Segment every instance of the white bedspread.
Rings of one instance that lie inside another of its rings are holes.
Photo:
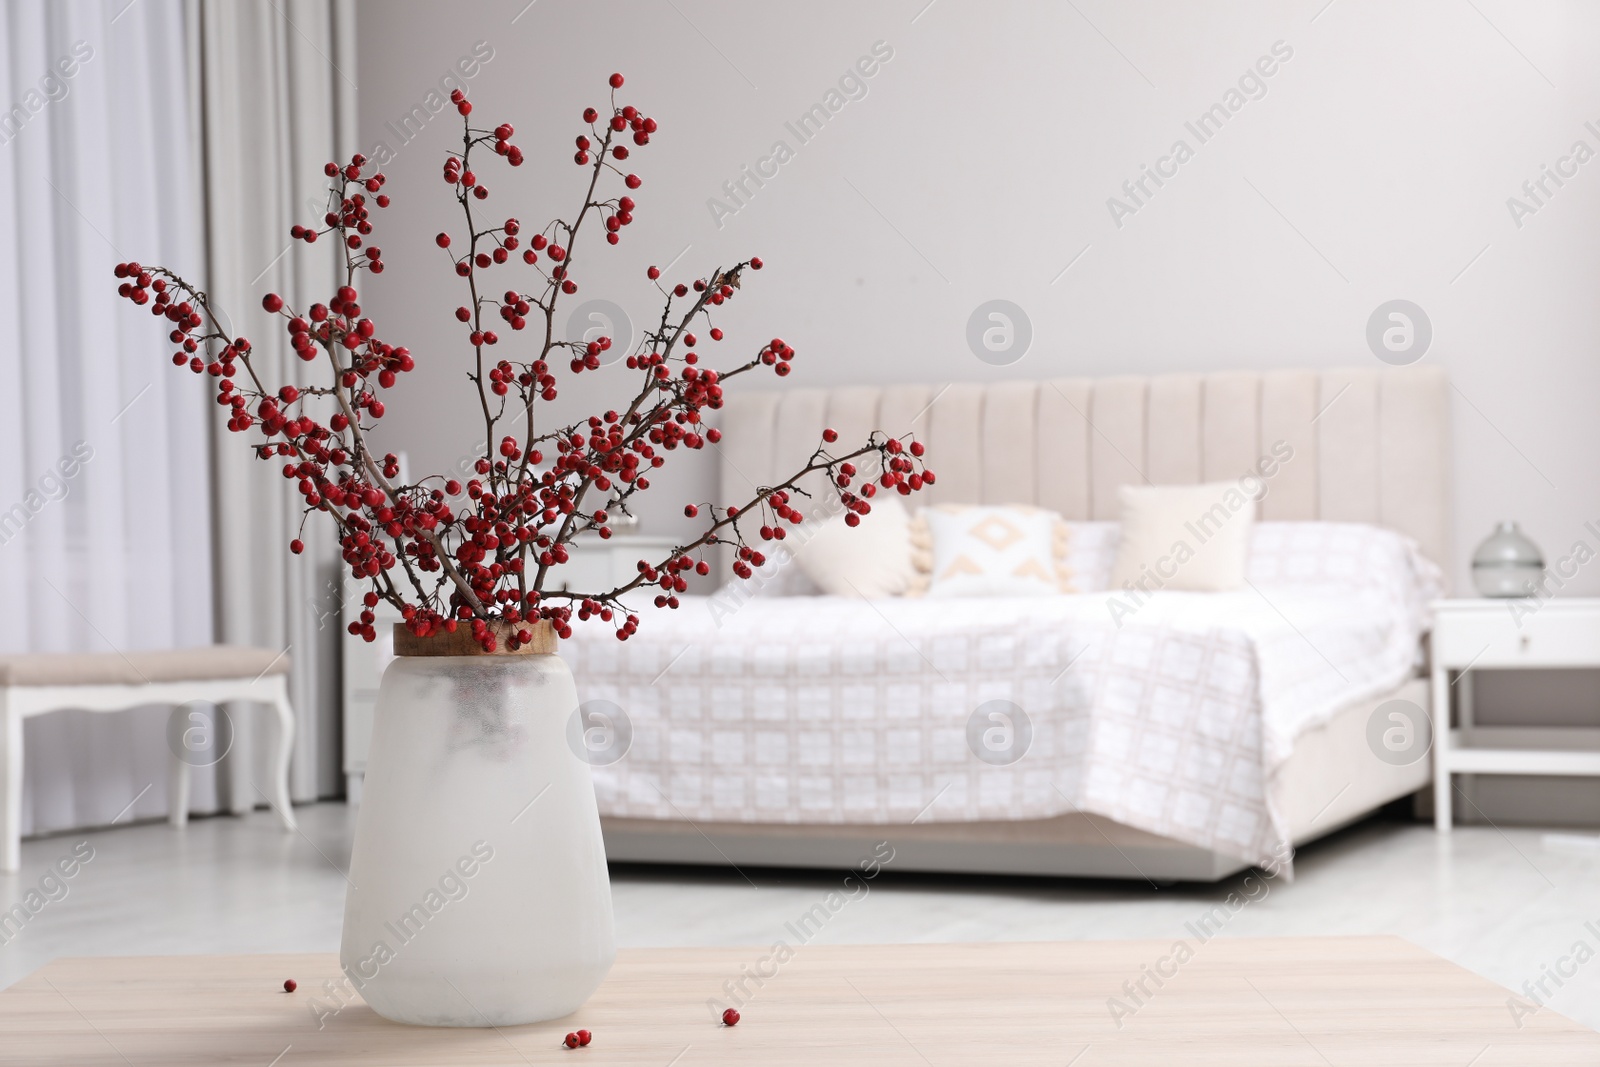
[[[581,627],[564,649],[583,699],[613,701],[629,718],[634,739],[624,759],[593,769],[601,814],[699,822],[872,823],[1034,819],[1080,810],[1253,862],[1266,862],[1287,830],[1269,802],[1271,777],[1302,734],[1346,705],[1393,689],[1410,673],[1440,575],[1406,538],[1354,523],[1261,523],[1255,528],[1247,589],[1229,594],[1160,593],[1119,619],[1104,588],[1117,533],[1114,523],[1075,524],[1073,562],[1083,594],[1040,598],[870,601],[817,596],[690,598],[678,612],[648,612],[636,637],[620,643],[603,627]],[[968,748],[968,721],[976,708],[997,699],[1022,707],[1033,729],[1027,753],[1009,767],[984,764]]]

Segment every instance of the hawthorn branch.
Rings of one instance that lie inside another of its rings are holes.
[[[628,514],[630,502],[650,487],[648,475],[681,446],[693,451],[719,439],[703,420],[721,407],[725,384],[766,364],[785,374],[794,351],[776,339],[752,358],[724,372],[699,366],[696,356],[677,353],[695,322],[732,297],[749,259],[694,283],[695,298],[681,285],[666,289],[659,322],[628,359],[643,375],[626,407],[541,433],[536,404],[556,398],[552,356],[570,349],[580,371],[598,365],[587,343],[558,339],[555,313],[575,284],[576,245],[591,215],[604,215],[612,244],[636,207],[630,197],[600,198],[600,176],[615,172],[633,189],[640,183],[613,163],[628,156],[617,136],[632,127],[634,144],[647,144],[656,122],[615,99],[602,125],[597,108],[584,112],[593,138],[579,138],[579,152],[595,152],[578,212],[533,234],[524,261],[535,262],[545,285],[537,296],[508,291],[503,300],[481,293],[479,271],[508,260],[521,223],[479,229],[473,200],[487,198],[487,188],[466,170],[473,150],[488,143],[514,167],[523,161],[506,124],[489,133],[464,121],[472,106],[458,90],[451,97],[464,120],[460,154],[449,156],[444,170],[466,224],[465,259],[453,261],[469,288],[473,357],[471,369],[483,419],[483,482],[468,476],[471,501],[453,510],[446,496],[455,482],[399,484],[395,456],[375,454],[368,436],[384,412],[378,393],[415,365],[408,351],[377,338],[375,323],[362,315],[354,282],[363,266],[375,275],[384,267],[375,244],[356,254],[372,231],[367,193],[385,208],[384,177],[359,152],[346,164],[326,163],[330,183],[326,226],[292,226],[290,236],[310,243],[325,235],[339,242],[345,282],[327,305],[315,304],[303,320],[270,292],[262,304],[287,324],[296,355],[331,370],[332,384],[270,389],[260,376],[248,340],[224,335],[207,295],[165,269],[119,263],[120,295],[172,322],[177,363],[219,379],[215,400],[229,412],[228,429],[243,433],[258,425],[266,440],[252,444],[259,458],[285,457],[283,474],[298,479],[304,502],[300,524],[315,510],[332,516],[350,573],[368,583],[368,607],[381,597],[401,609],[413,634],[425,636],[469,619],[476,638],[492,651],[490,620],[547,622],[566,637],[572,617],[612,619],[623,595],[656,582],[667,592],[656,604],[675,608],[688,566],[705,573],[707,546],[738,546],[734,572],[745,577],[763,558],[747,541],[739,519],[756,517],[770,539],[803,520],[790,495],[808,496],[800,481],[824,471],[851,512],[864,514],[877,487],[849,461],[875,453],[883,463],[877,483],[904,494],[934,479],[898,442],[875,432],[861,448],[834,456],[832,431],[799,470],[776,485],[761,487],[743,508],[711,506],[704,530],[654,567],[642,559],[638,576],[607,591],[590,594],[543,591],[552,567],[568,562],[567,548],[584,530],[610,534],[608,513],[584,510],[590,490],[615,491],[610,507]],[[543,313],[543,338],[533,337],[536,358],[521,364],[485,351],[485,303],[520,331],[535,304]],[[502,419],[514,419],[522,406],[522,451],[496,439]],[[558,453],[552,469],[533,475],[539,445]],[[397,584],[397,561],[418,601],[413,605]],[[371,612],[350,628],[373,640]],[[315,416],[330,396],[334,412],[323,425]],[[629,614],[617,636],[634,633],[639,619]],[[532,254],[556,241],[546,264]],[[526,559],[536,550],[539,565],[530,578]]]
[[[675,548],[669,556],[650,569],[658,572],[664,570],[674,560],[698,549],[719,544],[734,543],[743,544],[743,539],[737,528],[739,521],[747,516],[749,512],[765,505],[777,492],[805,492],[798,484],[807,476],[818,471],[827,471],[836,479],[833,473],[842,464],[866,455],[880,453],[885,446],[875,439],[881,435],[874,433],[872,442],[853,451],[834,458],[821,448],[814,452],[805,466],[778,484],[760,488],[754,497],[743,506],[725,509],[722,517],[714,521],[697,539]],[[620,606],[619,597],[649,582],[643,570],[638,577],[607,592],[588,594],[560,591],[542,593],[542,597],[560,597],[572,600],[591,600],[604,604]],[[719,531],[732,527],[738,540],[729,542],[719,537]]]

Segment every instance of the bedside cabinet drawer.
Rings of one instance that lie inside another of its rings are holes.
[[[1600,611],[1589,609],[1572,610],[1556,601],[1529,612],[1521,602],[1515,602],[1518,614],[1513,615],[1513,601],[1500,608],[1439,613],[1433,636],[1433,655],[1437,664],[1451,668],[1474,667],[1600,666]]]

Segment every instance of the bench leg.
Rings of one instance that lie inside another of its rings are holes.
[[[271,757],[271,800],[286,830],[293,831],[296,827],[288,786],[288,772],[295,730],[293,710],[288,695],[287,676],[278,675],[273,707],[275,721],[274,740]]]
[[[0,872],[15,872],[20,870],[20,837],[22,798],[23,752],[22,748],[23,726],[20,710],[13,707],[6,689],[0,687]]]
[[[168,761],[168,782],[169,824],[175,828],[182,828],[186,826],[189,814],[190,788],[190,766],[174,752],[169,752]],[[185,708],[181,707],[174,710],[172,714],[183,714]]]

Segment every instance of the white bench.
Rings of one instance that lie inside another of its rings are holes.
[[[24,719],[52,711],[70,709],[108,712],[149,705],[221,704],[228,701],[252,701],[270,705],[276,711],[269,800],[287,830],[296,829],[288,792],[288,769],[295,721],[287,690],[288,656],[265,649],[231,646],[210,646],[167,651],[91,654],[17,654],[0,656],[0,871],[17,871],[20,866],[20,844]],[[187,823],[190,764],[169,744],[169,821],[177,828]]]

